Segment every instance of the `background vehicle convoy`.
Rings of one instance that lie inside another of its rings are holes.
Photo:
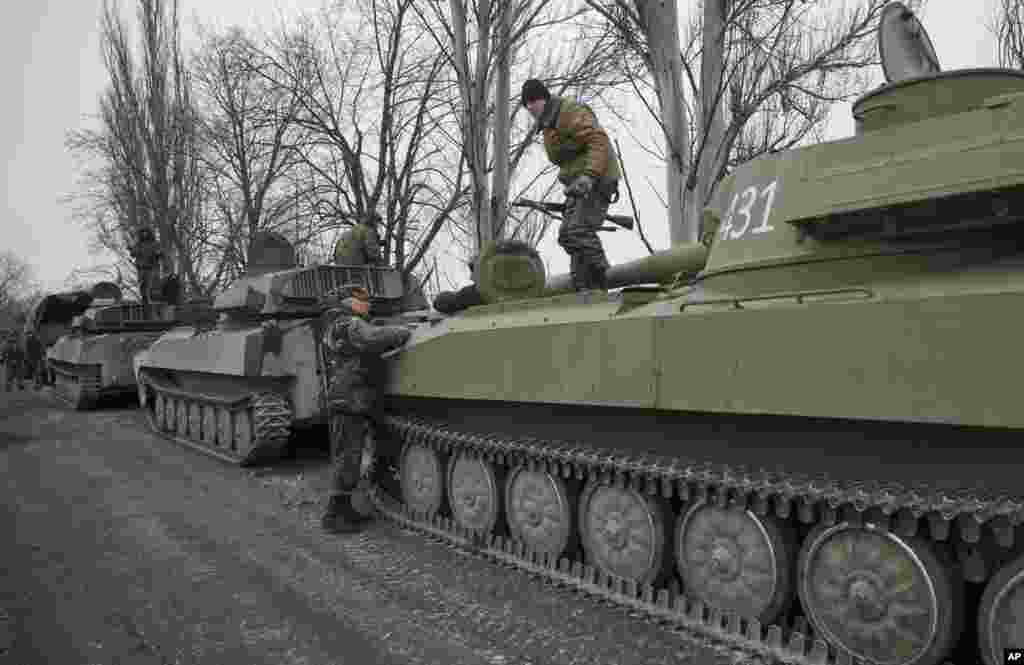
[[[36,326],[47,349],[46,358],[48,369],[53,376],[56,394],[77,409],[91,408],[103,397],[135,392],[136,386],[132,363],[134,353],[149,346],[161,333],[175,324],[176,308],[164,303],[154,303],[146,308],[141,303],[123,300],[120,288],[111,282],[99,282],[87,292],[48,295],[37,309]]]
[[[904,5],[892,2],[883,15],[878,36],[888,82],[854,104],[857,132],[853,138],[763,156],[738,168],[721,183],[704,219],[711,246],[680,246],[608,272],[621,293],[557,294],[565,279],[547,281],[537,257],[492,248],[481,257],[477,278],[487,303],[447,318],[407,315],[415,329],[409,344],[389,358],[386,409],[376,439],[375,501],[393,519],[660,617],[669,615],[742,648],[801,661],[934,665],[946,661],[1000,663],[1006,646],[1024,646],[1024,499],[1017,455],[1024,418],[1015,384],[1024,371],[1016,316],[1024,300],[1024,72],[994,68],[941,72],[926,34]],[[288,257],[259,266],[215,300],[221,319],[215,329],[176,328],[135,359],[141,395],[156,428],[227,459],[244,462],[281,454],[291,425],[321,416],[325,366],[317,328],[322,296],[345,281],[366,284],[376,302],[400,310],[401,279],[391,270],[336,266],[298,267]]]

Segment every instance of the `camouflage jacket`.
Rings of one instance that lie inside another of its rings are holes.
[[[607,185],[616,183],[622,175],[618,160],[610,139],[589,106],[567,98],[551,97],[540,121],[544,139],[545,150],[550,161],[559,167],[559,180],[565,183],[580,175],[587,175],[597,178]]]
[[[324,343],[331,360],[328,400],[331,409],[362,414],[373,412],[383,380],[384,363],[379,354],[401,347],[412,333],[404,326],[380,326],[372,324],[357,316],[335,311],[327,315],[336,317],[326,328]]]
[[[334,257],[335,264],[359,266],[364,265],[378,265],[383,263],[379,238],[375,229],[368,225],[360,223],[344,233],[335,246]]]

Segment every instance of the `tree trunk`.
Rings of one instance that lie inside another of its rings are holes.
[[[713,190],[715,179],[727,157],[728,152],[723,145],[725,129],[723,108],[725,96],[722,81],[724,62],[724,43],[726,0],[705,0],[702,37],[700,112],[700,138],[698,152],[695,160],[696,177],[692,191],[688,192],[688,204],[686,213],[687,227],[691,225],[699,231],[701,213]]]
[[[690,162],[688,120],[684,103],[679,35],[678,10],[676,0],[634,0],[650,45],[650,59],[648,63],[658,96],[664,128],[667,154],[669,159],[666,170],[670,240],[672,244],[696,241],[698,230],[694,221],[684,219],[685,205],[685,182]]]
[[[507,207],[510,165],[510,115],[509,100],[511,93],[510,70],[511,57],[510,28],[511,15],[510,6],[506,1],[499,10],[500,18],[498,44],[497,76],[495,96],[494,147],[494,158],[495,162],[492,185],[491,211],[492,239],[503,238]]]

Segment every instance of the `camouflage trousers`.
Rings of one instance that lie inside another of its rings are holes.
[[[356,490],[363,475],[363,462],[364,452],[373,453],[366,449],[372,445],[371,432],[371,418],[366,415],[332,410],[330,418],[330,437],[332,464],[331,483],[331,492],[335,495],[350,495]]]
[[[558,235],[558,243],[566,251],[570,258],[570,269],[574,290],[580,290],[597,287],[591,279],[592,270],[598,270],[602,273],[608,269],[609,265],[597,232],[602,225],[611,200],[602,192],[596,188],[584,197],[568,196],[566,200],[566,207]]]

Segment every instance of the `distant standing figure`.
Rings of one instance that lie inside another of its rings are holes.
[[[618,158],[607,134],[600,125],[592,109],[587,105],[572,99],[552,96],[542,81],[531,79],[523,83],[521,101],[538,123],[543,132],[545,150],[550,162],[559,167],[558,179],[565,186],[566,206],[557,241],[569,255],[572,284],[576,291],[595,289],[607,290],[606,272],[609,265],[597,232],[602,225],[609,206],[618,199],[618,184],[621,174]]]
[[[378,213],[368,213],[354,226],[343,234],[336,244],[334,255],[334,264],[341,265],[361,266],[368,265],[382,265],[384,261],[382,256],[378,230],[381,219]]]
[[[10,392],[15,385],[19,391],[23,388],[22,378],[24,355],[23,351],[17,342],[17,338],[12,334],[7,339],[3,348],[4,384],[4,392]]]
[[[160,260],[162,254],[152,229],[143,226],[138,232],[138,243],[129,250],[136,265],[138,273],[140,296],[144,307],[148,308],[152,290],[156,284]]]
[[[333,533],[349,533],[357,531],[369,518],[359,513],[353,505],[352,498],[361,478],[363,455],[372,432],[371,427],[384,367],[380,355],[405,344],[412,332],[403,326],[383,326],[369,323],[370,304],[368,291],[357,285],[345,285],[339,291],[340,304],[328,312],[324,343],[333,360],[328,393],[331,452],[333,462],[331,494],[326,512],[322,518],[322,528]]]
[[[33,387],[37,390],[41,388],[44,383],[45,361],[45,355],[43,346],[38,336],[35,332],[30,331],[26,336],[25,347],[26,362],[28,366],[28,370],[33,381]]]

